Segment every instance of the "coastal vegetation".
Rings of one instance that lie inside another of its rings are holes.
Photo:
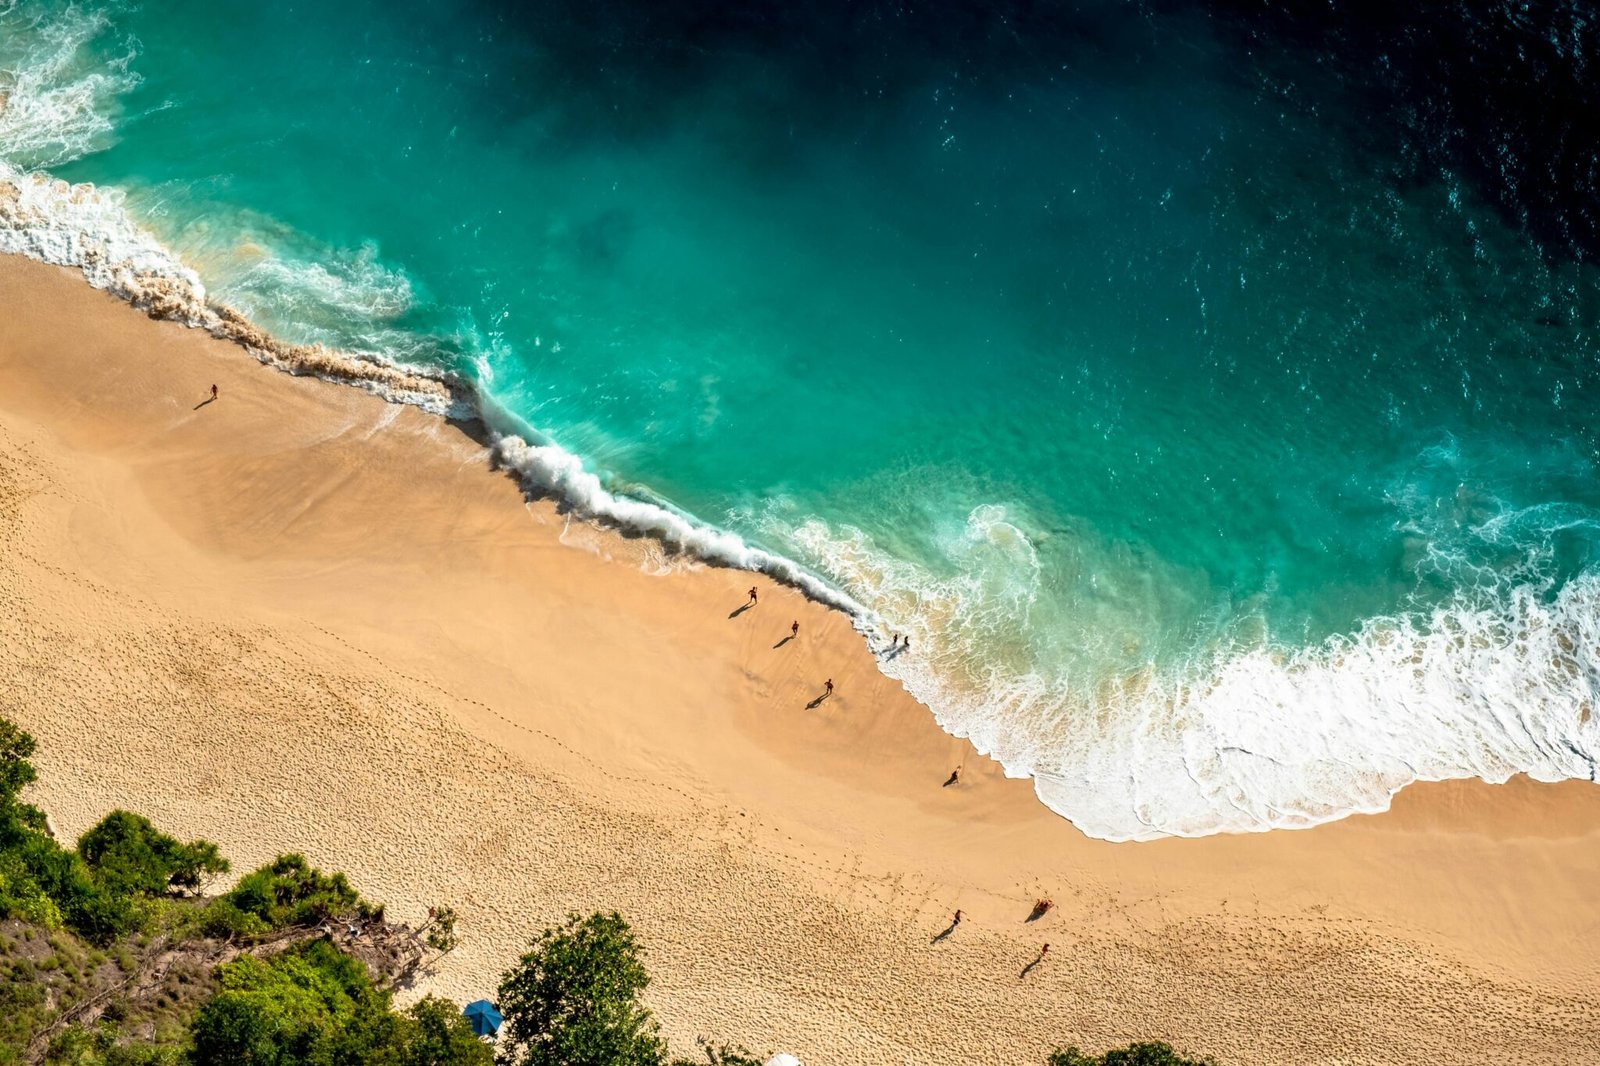
[[[179,841],[139,814],[113,810],[68,849],[52,836],[43,812],[22,800],[22,791],[36,779],[33,737],[0,717],[0,1066],[42,1062],[56,1066],[330,1066],[490,1066],[492,1055],[451,1002],[427,997],[403,1012],[393,1010],[391,986],[426,965],[428,949],[442,954],[455,946],[454,912],[437,907],[428,924],[415,932],[388,924],[381,907],[363,899],[342,874],[323,874],[299,854],[281,855],[214,898],[199,893],[212,878],[229,871],[229,863],[209,840]]]
[[[1215,1066],[1214,1059],[1192,1059],[1179,1054],[1170,1045],[1160,1042],[1137,1042],[1124,1047],[1110,1050],[1098,1056],[1087,1054],[1074,1047],[1056,1052],[1049,1060],[1047,1066]]]
[[[650,982],[642,950],[627,922],[617,913],[569,914],[563,924],[545,929],[501,978],[497,1003],[504,1020],[495,1046],[482,1042],[455,1003],[431,996],[397,1011],[392,991],[457,946],[455,910],[436,906],[418,930],[393,925],[339,873],[323,874],[299,854],[286,854],[245,875],[226,893],[208,897],[202,890],[231,867],[212,841],[179,841],[136,813],[114,810],[67,848],[53,837],[43,812],[21,798],[35,778],[33,737],[0,717],[0,1066],[401,1066],[760,1066],[763,1059],[738,1046],[702,1041],[695,1058],[671,1058],[659,1024],[640,998]],[[1208,1061],[1183,1059],[1165,1044],[1136,1044],[1095,1057],[1071,1048],[1052,1055],[1047,1066],[1211,1066]]]
[[[454,1004],[429,996],[402,1013],[393,1010],[388,990],[376,987],[364,963],[342,952],[328,939],[311,940],[266,960],[248,954],[218,968],[219,990],[201,1006],[190,1028],[189,1062],[194,1066],[232,1066],[237,1063],[282,1066],[371,1063],[392,1066],[490,1066],[493,1060],[489,1047],[478,1040]]]

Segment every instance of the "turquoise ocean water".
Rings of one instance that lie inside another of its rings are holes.
[[[1595,21],[1585,5],[1456,7],[1425,30],[1375,16],[1335,25],[1244,5],[760,5],[322,3],[18,1],[0,7],[0,168],[96,186],[47,223],[15,224],[0,245],[67,263],[96,226],[130,262],[182,261],[211,294],[281,336],[457,376],[474,386],[493,428],[545,447],[505,449],[537,482],[574,456],[615,501],[659,504],[796,564],[861,606],[864,629],[912,634],[913,650],[882,667],[1089,833],[1114,840],[1303,825],[1382,805],[1415,778],[1594,777],[1600,741],[1600,504],[1594,403],[1600,395],[1593,147],[1570,114],[1584,111]]]

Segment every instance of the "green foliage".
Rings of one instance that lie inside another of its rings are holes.
[[[397,1059],[398,1066],[493,1066],[493,1055],[489,1046],[480,1041],[458,1007],[449,1001],[430,996],[412,1006],[406,1016],[410,1023],[406,1042]]]
[[[144,941],[125,938],[135,928],[162,934],[157,944],[180,941],[198,930],[212,935],[251,936],[285,928],[313,928],[322,921],[379,918],[382,910],[364,901],[341,874],[323,875],[298,855],[286,855],[246,876],[234,890],[199,911],[178,902],[157,902],[179,890],[194,890],[229,867],[209,841],[181,843],[135,813],[113,810],[69,851],[42,832],[43,814],[20,803],[20,791],[35,780],[33,738],[0,717],[0,917],[26,921],[14,939],[0,931],[0,1066],[21,1066],[30,1038],[46,1031],[72,1005],[102,991],[113,978],[95,976],[108,959],[66,932],[112,948],[122,972],[131,974]],[[210,969],[192,979],[178,970],[137,1008],[121,998],[108,1003],[98,1022],[66,1027],[53,1035],[43,1061],[53,1066],[492,1066],[493,1056],[452,1003],[427,998],[403,1014],[391,1011],[389,994],[374,985],[364,966],[323,939],[286,951],[267,962],[245,955],[216,971],[217,992],[194,1010],[211,985]],[[433,920],[428,942],[443,951],[455,945],[455,912],[442,907]],[[148,1033],[153,1024],[156,1043],[124,1040],[119,1026]],[[35,939],[40,929],[64,931],[45,946]],[[28,952],[7,953],[7,945],[25,945]]]
[[[1170,1046],[1161,1042],[1139,1042],[1123,1048],[1109,1050],[1100,1056],[1089,1055],[1073,1047],[1054,1053],[1048,1061],[1048,1066],[1215,1066],[1214,1059],[1192,1059],[1181,1056]]]
[[[506,1066],[657,1066],[664,1059],[665,1047],[652,1016],[638,1001],[649,980],[629,926],[618,914],[595,914],[583,919],[572,913],[562,928],[547,928],[501,981],[498,1004],[505,1019],[498,1058]]]
[[[184,1057],[179,1048],[170,1045],[114,1044],[104,1055],[104,1066],[183,1066]]]
[[[117,1043],[118,1032],[115,1026],[104,1025],[87,1028],[75,1025],[62,1031],[50,1043],[44,1059],[46,1066],[180,1066],[181,1055],[177,1047],[140,1044]]]
[[[453,908],[446,906],[430,908],[428,924],[424,927],[427,931],[426,942],[428,946],[442,953],[452,952],[459,943],[455,930],[457,915]]]
[[[36,778],[28,757],[34,752],[34,738],[0,717],[0,917],[17,917],[51,928],[64,925],[96,944],[105,945],[141,926],[149,915],[148,898],[167,895],[174,887],[196,887],[203,876],[227,869],[215,846],[203,840],[184,845],[157,830],[146,818],[116,810],[82,838],[77,851],[66,850],[42,831],[43,813],[18,801],[20,790]]]
[[[340,872],[329,876],[313,868],[302,855],[288,854],[245,876],[236,887],[208,908],[208,932],[218,928],[225,932],[232,930],[244,935],[283,928],[315,926],[328,919],[357,917],[364,919],[379,917],[382,911],[363,900]]]
[[[21,1066],[30,1038],[50,1031],[73,1005],[122,986],[112,983],[139,967],[133,952],[180,942],[195,933],[244,939],[284,929],[313,930],[324,922],[381,919],[382,910],[362,899],[342,874],[324,875],[296,853],[280,856],[201,909],[166,897],[197,888],[229,866],[209,841],[179,842],[133,812],[113,810],[69,851],[45,834],[43,813],[20,802],[20,792],[35,780],[33,737],[0,717],[0,916],[27,922],[13,941],[0,931],[0,947],[25,944],[28,954],[0,955],[0,1066]],[[390,993],[375,986],[365,968],[324,938],[287,950],[267,961],[245,954],[194,983],[181,976],[144,996],[120,991],[97,1020],[56,1030],[45,1054],[49,1066],[493,1066],[495,1058],[454,1004],[430,996],[401,1014],[391,1009]],[[569,917],[564,927],[547,929],[502,980],[500,998],[506,1021],[499,1047],[503,1066],[663,1066],[666,1050],[656,1022],[638,1000],[649,980],[628,923],[614,914]],[[438,906],[419,934],[431,949],[447,953],[457,945],[455,910]],[[760,1066],[744,1049],[705,1045],[707,1066]],[[156,1034],[154,1043],[125,1040],[124,1030]],[[92,951],[71,933],[108,950]],[[52,930],[47,951],[36,938]],[[138,928],[152,936],[128,938]]]
[[[219,854],[216,844],[201,840],[185,844],[156,829],[147,818],[117,809],[79,839],[77,852],[95,873],[102,886],[113,892],[128,895],[160,895],[179,889],[196,889],[206,877],[226,872],[230,866]]]
[[[20,792],[36,779],[36,771],[29,760],[36,747],[34,738],[5,718],[0,717],[0,851],[8,849],[30,834],[41,832],[44,826],[44,817],[41,811],[20,801]]]
[[[191,1061],[196,1065],[233,1063],[239,1066],[273,1066],[285,1060],[279,1050],[280,1044],[293,1035],[287,1031],[281,1013],[270,1003],[251,999],[239,994],[224,993],[209,1001],[200,1011],[192,1028],[193,1046]]]
[[[338,951],[328,940],[317,940],[265,962],[246,955],[220,968],[222,990],[202,1007],[192,1027],[191,1066],[337,1066],[366,1063],[399,1066],[491,1066],[490,1050],[475,1038],[458,1008],[444,1000],[424,999],[403,1015],[392,1012],[388,993],[375,987],[362,964]]]
[[[278,955],[269,963],[247,955],[219,968],[222,990],[202,1007],[193,1028],[195,1066],[330,1062],[347,1029],[358,1023],[369,1025],[388,1010],[387,996],[373,987],[361,964],[341,953],[324,939]]]
[[[213,900],[207,905],[200,919],[199,927],[203,935],[224,939],[244,939],[260,935],[269,931],[266,922],[256,915],[244,912],[224,896]]]
[[[46,992],[44,982],[33,965],[22,957],[0,967],[0,1066],[14,1066],[23,1062],[23,1049],[35,1029],[47,1016]]]
[[[15,801],[24,787],[36,780],[36,771],[29,760],[36,750],[36,743],[33,737],[8,720],[0,717],[0,805]]]
[[[26,871],[31,880],[56,905],[65,925],[94,943],[104,945],[136,927],[143,918],[135,898],[102,887],[95,879],[92,872],[76,853],[62,848],[54,840],[31,830],[15,840],[8,852]]]
[[[63,922],[60,909],[18,856],[11,853],[0,853],[0,918],[16,918],[51,931],[59,929]]]

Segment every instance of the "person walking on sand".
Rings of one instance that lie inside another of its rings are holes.
[[[825,696],[830,698],[833,693],[834,689],[834,681],[830,678],[825,681]]]
[[[955,913],[952,922],[952,927],[960,926],[962,919],[962,912],[959,908]]]
[[[211,399],[214,401],[218,398],[218,387],[216,384],[212,384],[210,390]]]
[[[791,630],[791,638],[797,638],[800,626],[799,622],[797,620],[792,623]]]
[[[748,605],[755,605],[758,601],[758,589],[754,586],[749,589],[748,596]]]

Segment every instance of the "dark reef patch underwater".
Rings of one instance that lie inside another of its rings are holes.
[[[918,649],[883,667],[1089,833],[1113,839],[1300,826],[1379,807],[1412,779],[1594,776],[1600,725],[1600,481],[1596,481],[1597,173],[1596,11],[1589,4],[1013,4],[545,3],[86,3],[0,2],[0,176],[21,191],[0,205],[0,248],[89,267],[96,284],[152,275],[203,288],[279,336],[473,382],[510,462],[587,510],[657,530],[712,557],[805,568]],[[31,170],[96,187],[73,194],[21,176]]]

